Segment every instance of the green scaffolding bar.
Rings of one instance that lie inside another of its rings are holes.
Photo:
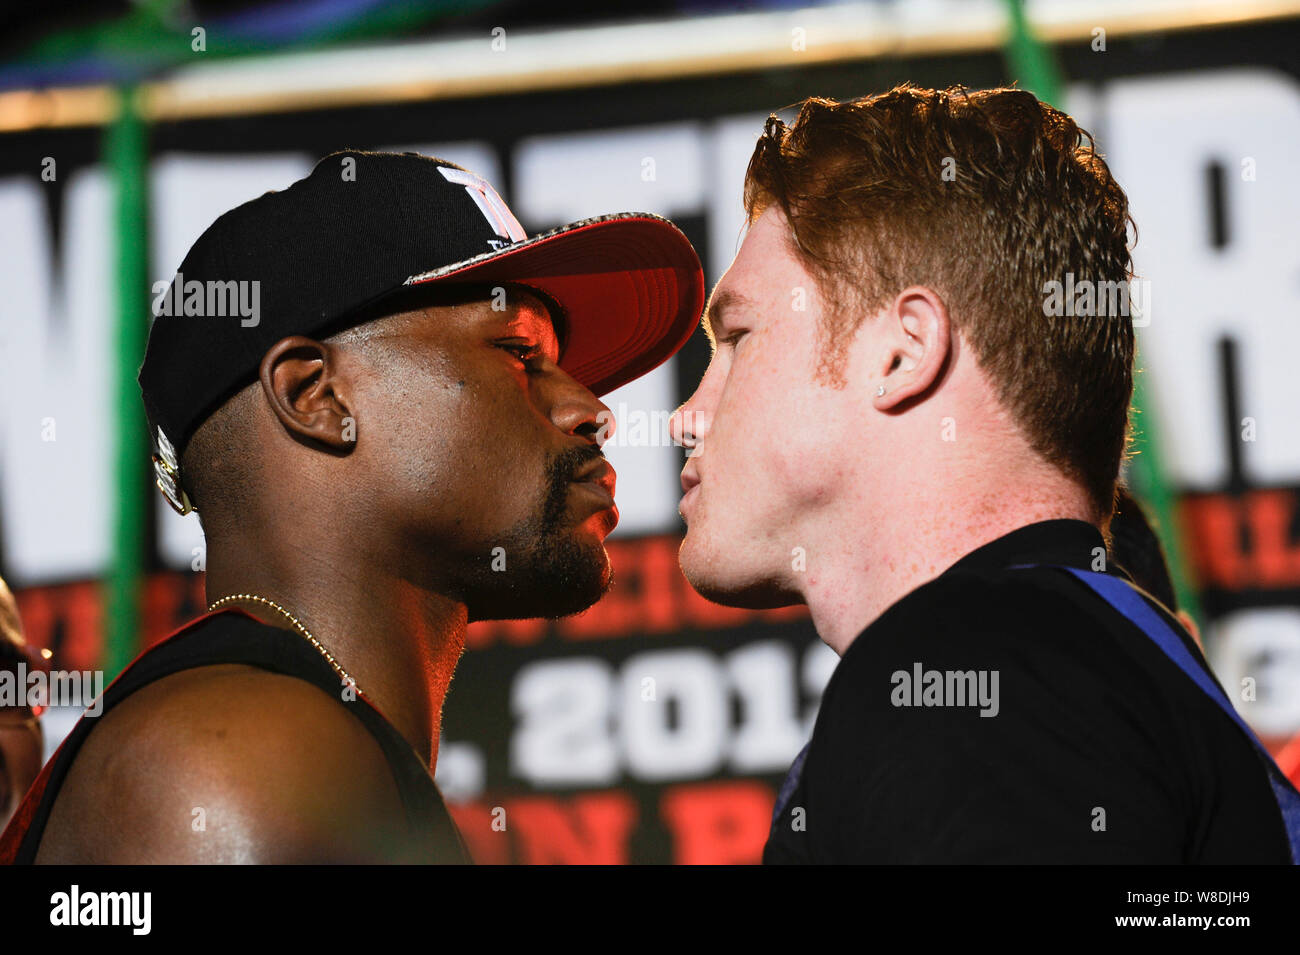
[[[115,233],[115,355],[113,385],[114,429],[112,519],[112,562],[107,581],[104,666],[108,680],[116,676],[136,655],[140,637],[140,599],[144,565],[149,448],[146,423],[136,377],[147,339],[149,307],[147,269],[147,128],[138,110],[134,85],[120,88],[120,116],[105,130],[104,157],[113,185]]]
[[[1145,384],[1146,374],[1140,371],[1135,377],[1135,387],[1131,413],[1134,432],[1129,470],[1133,489],[1148,511],[1165,548],[1167,562],[1179,607],[1201,622],[1198,597],[1186,572],[1181,530],[1176,519],[1174,494],[1165,478],[1151,414],[1151,400]],[[1010,27],[1005,52],[1010,77],[1044,101],[1059,107],[1063,101],[1064,80],[1050,49],[1036,38],[1028,23],[1021,0],[1007,0]]]
[[[1185,568],[1183,534],[1177,518],[1175,495],[1164,475],[1163,463],[1158,444],[1154,439],[1151,412],[1153,405],[1146,386],[1146,372],[1140,368],[1135,376],[1135,389],[1131,416],[1133,424],[1132,458],[1130,462],[1131,484],[1136,494],[1150,512],[1157,533],[1164,543],[1167,563],[1179,608],[1192,616],[1199,626],[1203,624],[1198,593],[1192,585]]]

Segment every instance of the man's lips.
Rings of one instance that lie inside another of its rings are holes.
[[[683,469],[680,479],[682,489],[684,494],[689,493],[691,489],[698,485],[701,479],[694,467],[694,462],[688,462]]]
[[[688,461],[681,474],[681,486],[683,490],[683,495],[679,503],[678,513],[686,520],[685,508],[688,502],[692,500],[694,493],[700,484],[701,478],[696,470],[693,461]]]
[[[607,499],[607,507],[614,507],[614,499],[616,484],[616,472],[606,459],[601,458],[595,461],[575,475],[572,480],[573,484],[584,486],[594,493]]]

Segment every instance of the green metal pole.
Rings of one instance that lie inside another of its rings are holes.
[[[1174,496],[1164,474],[1153,422],[1145,373],[1137,373],[1131,415],[1134,426],[1133,455],[1129,464],[1135,490],[1151,514],[1157,532],[1163,539],[1167,562],[1179,607],[1200,622],[1199,600],[1186,572],[1182,536],[1176,517]],[[1028,23],[1021,0],[1007,0],[1010,25],[1005,54],[1011,78],[1046,102],[1059,107],[1063,100],[1064,82],[1061,72],[1049,48],[1034,35]]]
[[[1134,489],[1151,514],[1157,534],[1164,540],[1167,563],[1179,608],[1192,616],[1199,626],[1203,625],[1198,593],[1191,583],[1184,560],[1185,551],[1182,530],[1177,520],[1176,503],[1172,489],[1164,476],[1163,462],[1151,419],[1153,405],[1148,393],[1145,372],[1140,369],[1135,376],[1135,387],[1132,411],[1133,429],[1133,442],[1130,468]]]
[[[121,107],[119,117],[105,130],[104,157],[114,188],[116,325],[113,394],[116,426],[114,430],[113,558],[107,581],[104,666],[108,680],[116,676],[136,655],[140,637],[140,597],[143,572],[148,478],[147,428],[136,377],[148,334],[147,225],[147,129],[137,107],[135,86],[119,89]]]
[[[1049,48],[1039,41],[1030,28],[1021,0],[1007,0],[1010,23],[1010,30],[1005,49],[1006,60],[1012,81],[1019,80],[1021,88],[1030,90],[1040,99],[1059,108],[1063,97],[1064,81],[1060,70]]]

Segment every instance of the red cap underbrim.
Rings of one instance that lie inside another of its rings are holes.
[[[698,256],[683,233],[667,219],[649,214],[628,213],[584,220],[470,260],[408,278],[406,286],[456,282],[512,282],[536,287],[558,302],[567,312],[568,336],[559,367],[600,396],[649,372],[675,354],[692,335],[704,306],[704,277]]]

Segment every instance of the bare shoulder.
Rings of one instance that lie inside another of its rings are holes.
[[[383,751],[359,720],[320,689],[302,680],[242,665],[216,665],[179,672],[140,689],[104,715],[84,743],[58,795],[36,859],[41,863],[375,862],[401,861],[402,847],[409,843],[401,800]]]

